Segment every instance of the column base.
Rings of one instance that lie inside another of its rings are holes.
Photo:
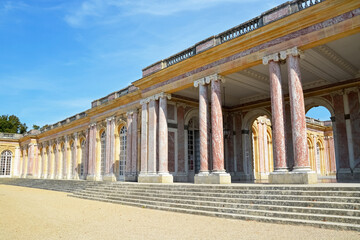
[[[116,176],[113,174],[110,174],[103,176],[103,181],[108,181],[112,182],[117,181]]]
[[[314,184],[318,182],[317,178],[317,174],[314,172],[299,172],[301,171],[295,172],[297,171],[289,172],[280,171],[278,172],[274,172],[270,173],[269,178],[269,183],[274,184]]]
[[[138,182],[141,183],[173,183],[173,176],[170,174],[154,174],[148,175],[144,174],[140,174],[138,177]]]
[[[26,177],[27,178],[31,179],[36,178],[31,174],[27,174]]]
[[[209,174],[203,173],[196,174],[194,177],[194,183],[197,184],[231,184],[231,175],[225,172],[214,172]]]
[[[92,181],[96,181],[97,179],[95,175],[87,175],[86,180]]]

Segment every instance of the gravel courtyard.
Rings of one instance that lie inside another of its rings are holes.
[[[360,239],[360,232],[328,230],[303,226],[283,225],[226,219],[192,215],[132,207],[68,197],[66,193],[20,187],[4,185],[0,185],[0,239],[81,239],[342,239]]]

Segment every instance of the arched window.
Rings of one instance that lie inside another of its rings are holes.
[[[10,174],[11,163],[12,157],[12,152],[8,150],[6,150],[1,153],[0,171],[0,176],[9,176]]]
[[[106,152],[106,133],[104,130],[101,134],[101,139],[100,137],[101,145],[101,175],[103,176],[105,172],[105,168]]]
[[[119,165],[119,176],[121,177],[125,176],[125,170],[126,154],[127,136],[127,130],[125,126],[123,126],[120,131],[120,135],[119,133],[120,139],[120,148]]]
[[[84,167],[86,166],[84,166],[86,159],[86,140],[82,140],[81,143],[81,155],[82,153],[81,158],[80,171],[79,175],[80,173],[80,176],[84,176]]]

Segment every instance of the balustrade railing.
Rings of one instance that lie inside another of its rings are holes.
[[[325,1],[323,0],[299,0],[297,1],[298,5],[299,11],[312,6],[319,3]]]
[[[170,66],[177,63],[182,61],[195,55],[196,53],[196,47],[194,46],[179,53],[165,60],[166,64],[166,66]]]
[[[218,36],[220,39],[220,44],[233,39],[240,36],[252,31],[262,26],[262,17],[259,16],[249,21],[244,23],[237,26],[218,35]]]
[[[290,1],[272,9],[246,22],[226,31],[215,36],[214,44],[207,48],[208,49],[217,45],[224,43],[233,39],[241,36],[277,20],[302,10],[317,4],[326,1],[324,0],[293,0],[295,1]],[[162,69],[169,67],[186,59],[192,57],[197,54],[196,48],[204,43],[200,42],[191,47],[164,60],[157,63],[154,68],[154,64],[147,67],[143,69],[143,77],[148,76]]]

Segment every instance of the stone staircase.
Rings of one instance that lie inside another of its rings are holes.
[[[274,186],[270,185],[234,184],[229,186],[209,185],[179,184],[164,185],[154,184],[114,183],[110,183],[105,185],[97,186],[74,192],[70,196],[81,198],[155,209],[211,216],[286,224],[299,224],[325,228],[360,231],[360,187],[344,187]]]
[[[336,184],[311,186],[277,185],[244,184],[218,185],[172,184],[148,184],[115,182],[113,183],[67,180],[19,179],[0,179],[0,184],[7,184],[51,190],[69,192],[69,196],[80,198],[155,209],[194,214],[245,220],[250,220],[284,224],[298,224],[324,228],[360,231],[360,184],[352,184],[343,186],[347,184]]]
[[[105,183],[101,182],[97,182],[77,180],[64,180],[42,179],[35,179],[13,178],[0,178],[0,184],[17,186],[35,188],[47,190],[66,192],[73,192],[80,191],[87,188],[92,187],[99,186]]]

